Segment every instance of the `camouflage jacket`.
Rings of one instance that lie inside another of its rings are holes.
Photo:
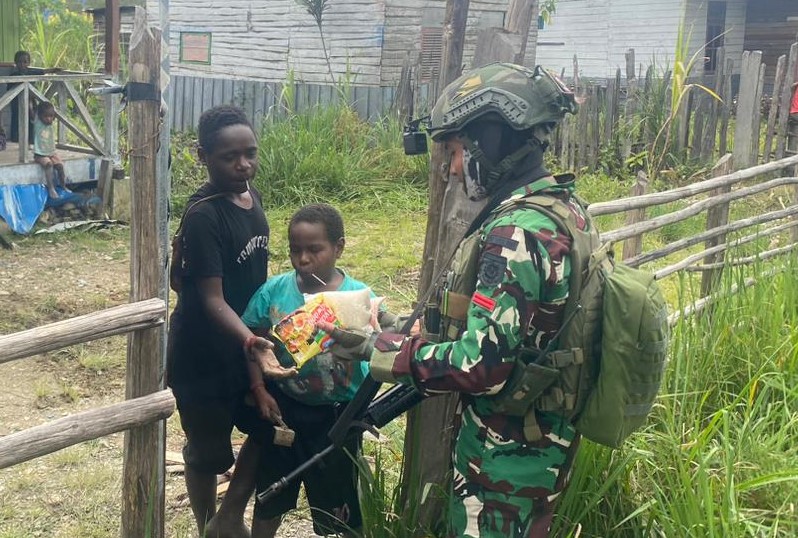
[[[573,427],[556,416],[538,413],[538,422],[545,437],[536,443],[526,443],[523,433],[523,418],[495,414],[491,410],[491,397],[502,389],[512,369],[521,346],[543,349],[560,327],[568,292],[570,237],[560,232],[549,218],[534,210],[522,208],[489,221],[483,226],[478,280],[469,306],[465,329],[457,340],[433,344],[421,338],[382,333],[370,362],[375,379],[411,384],[426,394],[455,391],[463,394],[463,405],[454,457],[455,472],[489,490],[530,497],[547,497],[555,490],[556,474],[534,465],[525,456],[539,456],[539,449],[562,440],[565,449],[575,435]],[[545,192],[569,201],[573,190],[573,181],[559,183],[549,176],[513,191],[508,199]],[[587,225],[579,204],[570,203],[582,227]]]

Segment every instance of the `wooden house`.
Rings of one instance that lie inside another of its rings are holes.
[[[245,0],[210,1],[204,0],[171,0],[169,17],[171,73],[178,76],[248,79],[270,82],[282,82],[290,71],[296,80],[308,83],[329,83],[331,79],[319,32],[314,20],[295,0],[272,0],[261,2]],[[332,0],[323,18],[323,32],[333,74],[337,80],[347,77],[357,85],[374,86],[393,86],[398,82],[402,66],[408,57],[421,63],[421,82],[433,80],[438,74],[446,0]],[[476,43],[479,28],[503,27],[509,0],[471,0],[464,63],[469,66]],[[157,17],[157,0],[147,0],[148,11]],[[537,26],[530,29],[530,43],[535,41]]]
[[[771,78],[779,55],[788,53],[798,31],[798,0],[788,0],[558,0],[555,17],[539,31],[537,57],[540,63],[557,70],[565,69],[568,74],[573,73],[573,57],[577,55],[581,77],[602,78],[614,76],[616,69],[625,66],[625,54],[629,48],[635,49],[637,63],[645,65],[655,64],[664,68],[673,64],[680,26],[690,54],[699,53],[693,75],[711,74],[715,70],[717,49],[724,46],[727,58],[733,59],[735,72],[739,72],[743,50],[761,50]]]

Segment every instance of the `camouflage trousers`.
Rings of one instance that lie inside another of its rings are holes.
[[[480,471],[474,475],[476,461],[465,459],[458,449],[473,442],[473,438],[462,438],[469,431],[461,429],[454,447],[453,490],[449,500],[449,536],[460,538],[547,538],[557,500],[567,484],[580,439],[571,426],[557,435],[548,430],[545,424],[543,438],[536,442],[526,443],[510,443],[507,451],[499,451],[492,463],[484,460],[479,463]]]

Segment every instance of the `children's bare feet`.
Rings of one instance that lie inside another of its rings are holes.
[[[60,197],[58,193],[53,189],[49,190],[48,191],[48,197],[53,199],[57,199]]]
[[[204,538],[251,538],[250,532],[247,528],[242,520],[234,522],[224,521],[215,516],[209,521],[205,527]]]

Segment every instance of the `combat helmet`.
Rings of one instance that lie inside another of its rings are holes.
[[[491,113],[496,113],[511,127],[518,131],[528,130],[537,125],[558,123],[566,113],[576,113],[578,107],[573,93],[562,82],[540,66],[530,69],[522,66],[506,63],[494,63],[464,74],[445,88],[432,110],[428,130],[432,138],[437,141],[448,134],[462,130],[468,124]]]

